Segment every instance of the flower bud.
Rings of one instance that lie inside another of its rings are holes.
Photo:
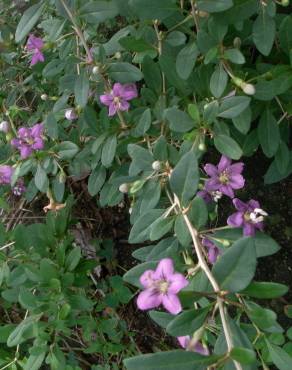
[[[2,121],[0,124],[0,131],[6,133],[8,133],[10,130],[10,126],[8,122],[6,121]]]
[[[152,166],[153,170],[158,171],[161,169],[161,165],[160,161],[154,161],[152,164]]]
[[[129,185],[125,183],[124,183],[119,186],[119,190],[120,192],[125,194],[128,193],[129,189]]]
[[[241,47],[241,43],[242,43],[240,38],[239,37],[235,37],[233,41],[233,44],[235,48],[239,49]]]
[[[46,94],[42,94],[41,97],[41,99],[45,101],[48,100],[48,95]]]
[[[99,74],[100,70],[100,67],[98,66],[94,66],[92,70],[92,73],[96,75]]]
[[[70,108],[68,109],[66,109],[65,114],[65,118],[68,120],[74,120],[78,118],[77,114],[75,110],[76,109]]]
[[[285,7],[289,6],[290,2],[290,0],[282,0],[281,3],[281,5]]]
[[[225,239],[224,239],[222,240],[221,241],[222,245],[225,247],[229,247],[231,243],[229,243],[231,242]]]
[[[241,87],[244,93],[248,95],[254,95],[256,91],[254,85],[245,83],[243,83]]]
[[[198,147],[199,150],[201,151],[205,151],[206,150],[206,146],[204,142],[201,142]]]
[[[114,55],[115,59],[120,59],[122,56],[121,52],[116,52]]]

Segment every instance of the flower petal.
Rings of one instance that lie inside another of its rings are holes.
[[[219,190],[222,184],[220,183],[219,179],[214,177],[214,178],[209,179],[205,184],[205,189],[210,192],[211,191]]]
[[[255,234],[255,225],[254,225],[250,223],[246,222],[245,224],[244,222],[243,229],[243,235],[246,236],[254,236]]]
[[[162,295],[156,291],[152,289],[146,289],[139,294],[137,300],[137,305],[140,310],[146,310],[151,309],[157,307],[161,304],[162,300]]]
[[[168,280],[174,273],[174,268],[172,259],[168,258],[163,258],[159,263],[155,271],[154,276],[155,279],[159,279],[168,281]]]
[[[194,344],[191,349],[192,350],[195,352],[199,353],[204,356],[208,356],[209,355],[209,351],[207,347],[205,347],[199,342],[198,342]]]
[[[234,189],[240,189],[244,187],[245,181],[242,175],[238,174],[234,175],[232,175],[229,180],[229,182],[230,186]]]
[[[224,194],[229,197],[231,198],[235,198],[233,197],[235,196],[232,188],[230,185],[221,185],[219,190]]]
[[[139,280],[142,285],[146,288],[150,287],[152,284],[154,279],[153,278],[154,271],[152,270],[147,270],[141,275]]]
[[[42,138],[36,137],[38,138],[35,138],[34,142],[31,147],[32,147],[32,149],[36,150],[40,150],[44,148],[44,142]]]
[[[31,129],[31,136],[36,137],[40,137],[38,136],[42,135],[44,128],[43,124],[35,124]]]
[[[232,164],[229,168],[229,172],[233,175],[237,174],[241,174],[243,170],[244,164],[245,163],[239,162],[238,163]]]
[[[126,100],[121,100],[119,106],[119,110],[122,111],[127,111],[129,109],[130,105]]]
[[[117,110],[117,106],[113,101],[109,106],[108,116],[114,116],[116,114]]]
[[[107,106],[110,106],[108,105],[112,104],[113,100],[113,96],[110,94],[103,94],[105,95],[101,95],[99,98],[101,103]]]
[[[182,348],[187,348],[190,341],[190,337],[188,334],[187,336],[183,336],[177,337],[178,341]]]
[[[33,150],[32,149],[30,146],[26,145],[21,145],[19,149],[20,149],[20,154],[22,159],[25,159],[31,155]]]
[[[222,156],[218,165],[218,170],[219,172],[223,172],[226,168],[230,166],[232,162],[231,159],[223,155]]]
[[[241,212],[237,212],[228,217],[227,222],[227,224],[233,227],[241,227],[243,224],[243,213]]]
[[[135,84],[134,83],[132,84],[125,84],[123,87],[123,89],[122,98],[126,100],[131,100],[137,97],[138,95],[137,89]]]
[[[249,200],[247,203],[248,207],[250,210],[254,210],[256,208],[260,208],[260,206],[259,202],[253,199]]]
[[[182,310],[181,304],[179,298],[174,294],[169,293],[162,296],[162,303],[166,310],[172,314],[176,315],[177,314],[181,312]]]
[[[209,192],[205,190],[202,190],[198,192],[197,195],[198,196],[202,198],[206,203],[210,203],[212,200],[212,198]]]
[[[218,171],[217,167],[211,164],[206,164],[204,167],[205,172],[211,177],[218,176]]]
[[[168,280],[168,281],[170,284],[168,288],[168,292],[176,294],[181,290],[187,286],[189,282],[188,281],[183,274],[178,273],[174,273]]]
[[[233,203],[235,207],[238,211],[244,212],[247,211],[248,207],[248,205],[237,198],[235,198],[234,200],[233,198]]]
[[[124,90],[123,85],[119,83],[115,83],[113,86],[112,92],[113,90],[113,96],[116,97],[123,97]]]

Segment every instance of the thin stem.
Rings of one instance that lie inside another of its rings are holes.
[[[191,0],[191,12],[192,16],[194,19],[195,24],[196,28],[196,29],[197,34],[200,28],[198,19],[195,7],[195,1],[193,0]]]
[[[92,56],[89,48],[87,44],[81,29],[78,25],[74,18],[74,17],[71,11],[64,0],[60,0],[72,23],[73,23],[74,27],[73,27],[76,33],[79,37],[81,42],[83,45],[87,55],[88,62],[91,63],[92,63]]]
[[[202,269],[205,273],[209,280],[215,292],[220,294],[220,288],[209,267],[205,259],[201,248],[197,230],[193,226],[190,221],[187,215],[182,208],[178,198],[174,193],[174,202],[178,207],[181,211],[185,222],[192,238],[195,250],[197,255],[198,261]],[[233,347],[232,335],[228,324],[227,317],[227,313],[224,305],[224,301],[218,294],[217,301],[218,307],[223,329],[226,340],[227,346],[229,353]],[[241,366],[237,361],[233,361],[235,366],[237,370],[242,370]]]

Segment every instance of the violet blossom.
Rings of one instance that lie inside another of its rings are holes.
[[[7,165],[0,165],[0,184],[3,185],[10,184],[11,182],[11,178],[13,174],[14,170],[11,166]]]
[[[203,346],[201,342],[197,341],[193,341],[190,337],[191,336],[181,336],[177,338],[182,348],[186,349],[188,351],[196,352],[201,354],[202,355],[207,356],[209,355],[209,351],[207,347]]]
[[[210,203],[212,201],[218,202],[218,200],[222,198],[222,193],[219,191],[207,191],[205,187],[204,189],[200,190],[197,194],[197,196],[201,197],[206,203]]]
[[[101,103],[109,107],[108,115],[113,116],[119,111],[126,111],[129,109],[130,105],[128,101],[133,99],[137,97],[138,95],[137,89],[135,84],[125,84],[123,85],[119,83],[115,83],[111,91],[110,92],[100,96]]]
[[[168,258],[164,258],[159,263],[155,271],[153,270],[147,270],[140,276],[140,282],[145,289],[139,295],[137,301],[138,308],[142,310],[148,310],[159,306],[162,304],[165,308],[168,311],[172,314],[178,314],[182,309],[180,301],[177,295],[179,291],[188,285],[187,279],[180,273],[175,273],[172,259]]]
[[[264,217],[268,215],[265,211],[261,209],[258,201],[252,199],[245,203],[240,200],[236,198],[232,201],[234,205],[237,210],[235,213],[228,217],[227,224],[233,227],[242,227],[244,236],[255,236],[256,229],[263,230],[263,226]]]
[[[206,164],[204,167],[205,172],[211,177],[206,181],[205,188],[208,192],[218,191],[230,197],[230,198],[234,198],[234,193],[233,189],[238,189],[243,188],[245,181],[241,173],[242,173],[244,164],[240,162],[232,164],[232,160],[223,155],[220,160],[219,165],[215,166],[211,164]]]
[[[21,196],[26,190],[26,188],[24,184],[24,181],[21,177],[17,182],[12,188],[12,193],[16,196]]]
[[[44,44],[42,39],[34,36],[34,35],[31,34],[28,39],[26,46],[26,49],[31,52],[32,52],[32,57],[31,61],[30,66],[32,66],[39,62],[44,62],[44,56],[41,50],[43,48]]]
[[[214,242],[207,238],[203,238],[202,241],[202,245],[206,247],[208,251],[208,261],[212,264],[214,264],[217,260],[218,257],[221,253],[220,249],[216,246]]]
[[[42,123],[38,124],[35,124],[32,128],[22,127],[17,131],[17,138],[11,139],[11,145],[18,149],[20,153],[22,159],[25,159],[31,155],[33,151],[41,150],[44,146],[44,141],[42,136],[44,128],[43,124]]]

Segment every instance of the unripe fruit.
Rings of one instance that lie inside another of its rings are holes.
[[[48,95],[46,94],[42,94],[41,96],[41,100],[45,101],[48,100]]]
[[[161,165],[160,161],[154,161],[152,164],[152,166],[153,170],[158,171],[161,169]]]
[[[124,183],[119,186],[119,190],[120,192],[125,194],[128,193],[129,189],[129,188],[128,184]]]

